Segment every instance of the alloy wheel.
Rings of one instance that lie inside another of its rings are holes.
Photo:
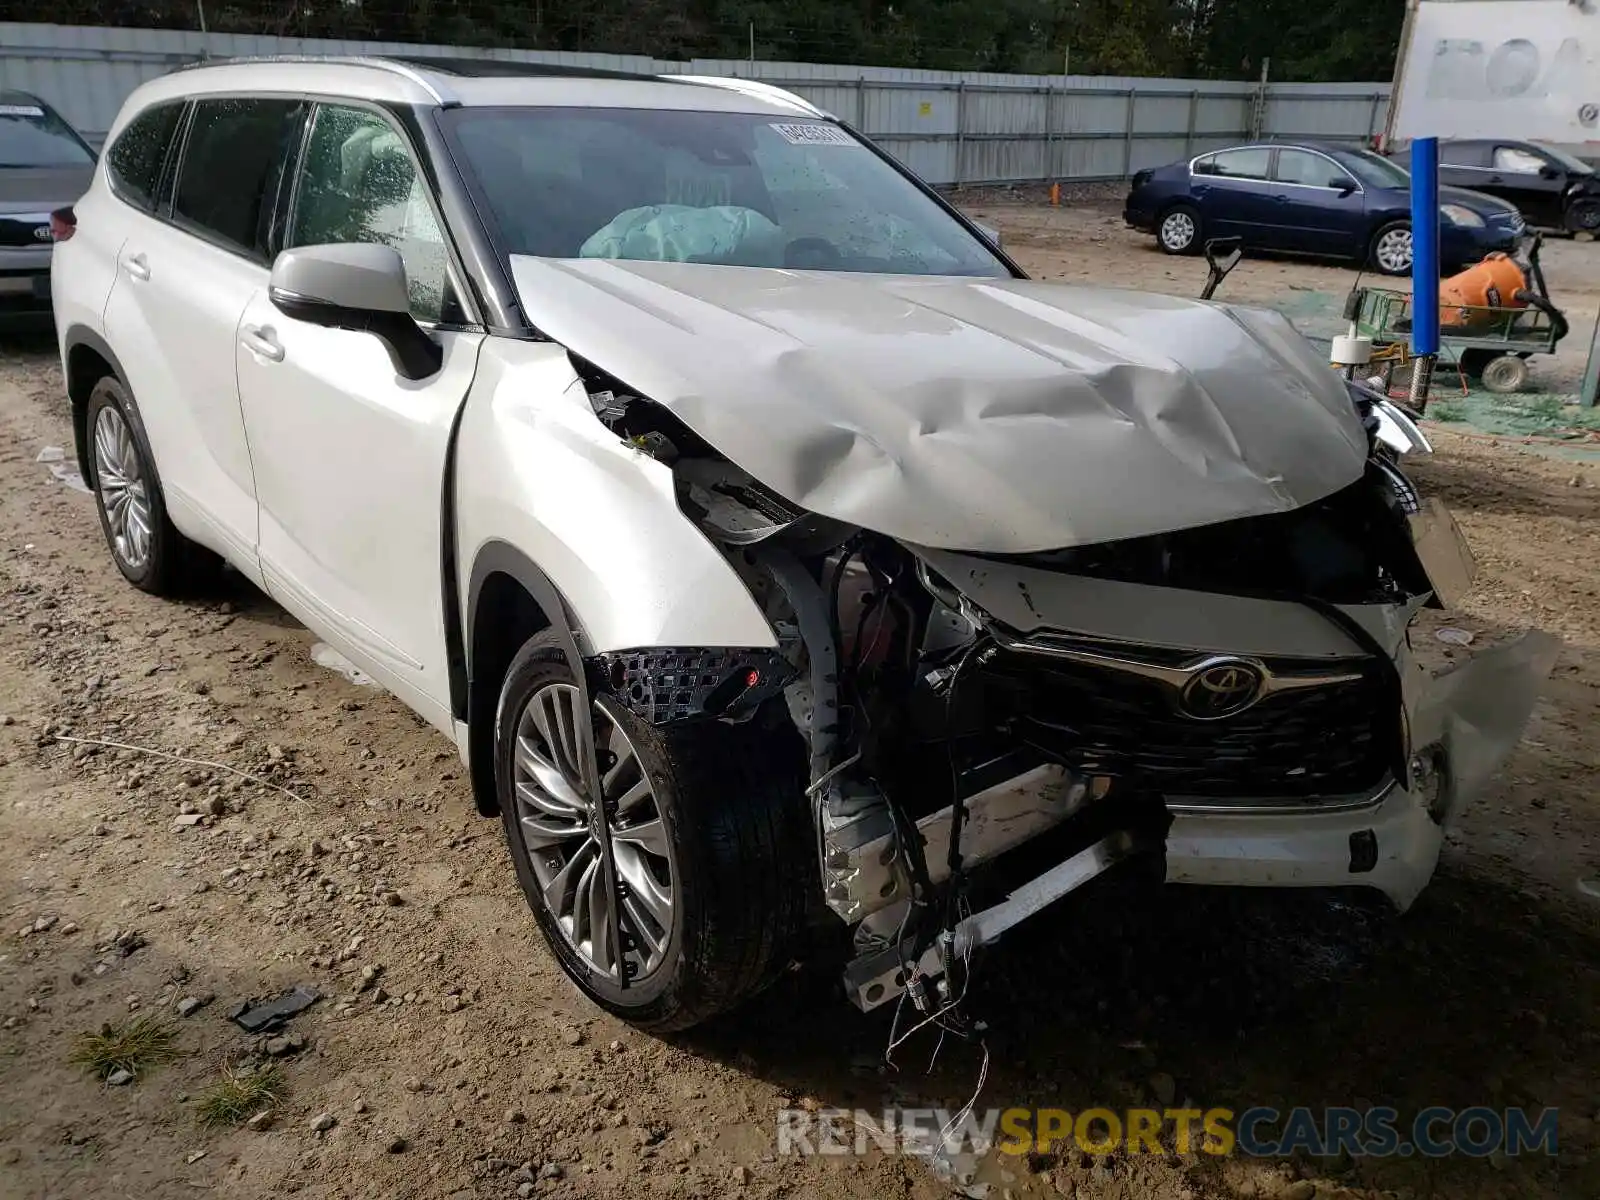
[[[96,484],[112,537],[113,551],[125,566],[136,571],[142,569],[149,560],[153,526],[152,507],[139,453],[125,419],[116,408],[108,406],[100,409],[95,422],[94,441]]]
[[[1413,242],[1411,229],[1403,228],[1395,228],[1384,233],[1379,240],[1375,250],[1375,257],[1379,266],[1386,272],[1398,274],[1410,269],[1413,255]]]
[[[1188,212],[1176,211],[1167,215],[1162,221],[1160,235],[1163,246],[1172,251],[1179,251],[1187,248],[1192,244],[1197,234],[1196,223]]]
[[[570,683],[550,683],[532,693],[517,720],[513,770],[518,822],[524,849],[543,900],[572,949],[603,976],[640,982],[661,967],[672,938],[676,873],[672,847],[652,783],[631,740],[604,709],[595,704],[590,717],[602,773],[603,803],[596,812],[582,783],[579,690]],[[618,885],[615,892],[606,884],[600,838],[608,826]],[[611,923],[614,908],[621,937],[621,948],[613,943]]]

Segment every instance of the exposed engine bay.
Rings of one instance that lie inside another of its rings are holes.
[[[820,894],[827,909],[853,929],[855,956],[844,977],[851,999],[867,1010],[908,993],[921,1011],[944,1013],[962,996],[972,953],[1023,919],[1115,866],[1162,873],[1165,839],[1176,809],[1294,813],[1373,804],[1401,780],[1446,779],[1442,748],[1413,745],[1404,626],[1439,590],[1419,552],[1429,515],[1385,442],[1373,395],[1353,386],[1350,394],[1370,441],[1367,469],[1351,484],[1300,508],[1135,538],[1020,555],[957,553],[920,547],[804,511],[730,463],[668,412],[586,363],[582,369],[596,415],[622,439],[672,469],[680,508],[720,547],[777,633],[776,654],[668,660],[655,677],[634,662],[601,664],[637,705],[672,719],[762,720],[793,727],[805,755],[805,798],[816,828]],[[1059,864],[986,909],[974,909],[990,867],[1047,834]],[[1463,545],[1445,537],[1443,557],[1468,574]],[[1439,818],[1459,790],[1437,783]]]

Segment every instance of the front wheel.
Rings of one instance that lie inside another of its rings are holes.
[[[1199,212],[1189,205],[1176,205],[1163,214],[1157,228],[1158,241],[1164,252],[1176,255],[1187,255],[1197,253],[1201,246],[1201,220]]]
[[[1572,204],[1566,216],[1566,223],[1569,231],[1575,234],[1583,233],[1591,236],[1600,236],[1600,200],[1590,199],[1583,199]]]
[[[1378,230],[1371,243],[1369,257],[1371,265],[1382,274],[1394,276],[1404,275],[1411,270],[1413,257],[1413,239],[1409,222],[1393,222]]]
[[[595,1003],[639,1028],[660,1032],[689,1028],[733,1007],[771,982],[787,966],[800,936],[817,867],[798,756],[791,759],[756,726],[709,722],[659,730],[610,696],[594,695],[587,712],[559,641],[548,631],[529,640],[513,660],[502,688],[496,723],[496,785],[507,838],[521,887],[561,970]],[[580,722],[587,721],[596,747],[603,800],[597,812],[582,783]],[[601,838],[610,835],[616,885],[605,874]]]

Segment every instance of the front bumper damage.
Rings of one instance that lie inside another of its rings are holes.
[[[890,939],[868,945],[845,972],[846,993],[865,1011],[890,1002],[909,990],[922,1011],[938,1010],[960,996],[972,952],[1099,876],[1135,861],[1155,862],[1167,882],[1209,886],[1359,888],[1380,892],[1399,912],[1409,908],[1433,876],[1450,820],[1477,794],[1516,746],[1559,649],[1559,641],[1541,632],[1524,632],[1439,675],[1419,663],[1410,643],[1410,626],[1421,604],[1349,607],[1334,621],[1301,603],[1190,593],[1179,608],[1158,588],[1059,577],[1054,581],[961,556],[929,554],[942,576],[960,578],[962,596],[982,597],[1029,629],[990,628],[1002,648],[1044,655],[1063,654],[1056,631],[1072,629],[1068,658],[1081,659],[1086,614],[1093,611],[1106,662],[1148,676],[1148,664],[1118,652],[1119,634],[1153,635],[1144,625],[1151,613],[1163,613],[1165,636],[1181,638],[1191,658],[1153,673],[1177,699],[1191,678],[1220,660],[1258,663],[1287,654],[1326,665],[1279,685],[1327,687],[1348,676],[1351,651],[1362,645],[1385,652],[1398,682],[1396,762],[1370,787],[1344,793],[1273,796],[1269,787],[1244,795],[1166,793],[1159,798],[1163,821],[1136,795],[1121,814],[1093,804],[1113,790],[1113,780],[1052,765],[1034,767],[967,795],[960,845],[964,870],[975,870],[1050,831],[1090,820],[1075,852],[989,907],[953,922],[916,955]],[[825,879],[834,911],[883,934],[895,930],[916,890],[895,852],[895,830],[854,827],[854,841],[833,839],[826,848]],[[1425,570],[1452,601],[1470,580],[1474,566],[1451,516],[1435,502],[1413,516],[1412,534]],[[954,805],[916,823],[931,885],[944,882]],[[1330,727],[1328,739],[1348,732]]]

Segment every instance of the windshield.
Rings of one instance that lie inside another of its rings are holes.
[[[94,161],[93,154],[59,117],[35,103],[0,103],[0,167],[21,168],[90,166]]]
[[[1376,188],[1391,188],[1410,189],[1410,174],[1391,160],[1369,151],[1361,150],[1346,150],[1338,154],[1338,160],[1353,173],[1364,186]]]
[[[1587,175],[1594,172],[1594,168],[1580,159],[1566,152],[1546,144],[1540,143],[1538,148],[1568,172]]]
[[[906,274],[1010,277],[1010,272],[990,249],[897,170],[839,126],[818,120],[704,111],[518,107],[453,109],[445,115],[510,253],[557,258],[605,258]]]

